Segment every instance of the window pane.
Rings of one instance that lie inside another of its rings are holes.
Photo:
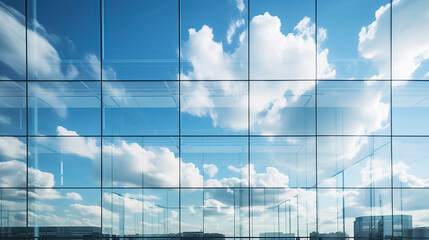
[[[248,79],[248,70],[247,55],[248,51],[247,38],[247,1],[242,1],[220,0],[215,1],[209,0],[181,0],[181,69],[181,80],[244,80]]]
[[[26,57],[25,14],[25,0],[2,0],[0,3],[0,30],[1,34],[0,41],[0,80],[26,80]]]
[[[46,80],[50,79],[57,80],[72,80],[76,79],[85,80],[100,79],[100,0],[45,0],[41,1],[28,1],[28,28],[27,33],[28,55],[28,76],[31,80],[35,79]],[[110,74],[107,70],[105,74]]]
[[[110,237],[168,237],[168,234],[178,234],[178,191],[173,189],[110,189],[103,191],[103,234]]]
[[[401,188],[393,190],[394,196],[394,237],[403,237],[403,239],[427,239],[429,236],[427,225],[428,227],[429,221],[428,217],[429,215],[429,208],[427,200],[429,196],[429,189],[403,189]]]
[[[100,169],[101,159],[100,139],[92,137],[81,137],[76,136],[72,137],[29,137],[29,176],[28,183],[30,187],[95,187],[101,185]]]
[[[250,78],[262,80],[275,80],[288,79],[299,80],[306,79],[310,80],[316,78],[316,64],[315,59],[316,55],[315,32],[315,0],[251,0],[250,5],[251,16],[250,31]]]
[[[390,134],[390,83],[386,81],[319,81],[317,105],[318,134],[329,135],[385,135]]]
[[[396,83],[393,88],[392,97],[393,111],[392,109],[393,134],[398,135],[425,135],[429,134],[429,125],[427,124],[429,120],[429,82],[426,81],[422,82],[406,82],[394,82]]]
[[[237,81],[234,82],[230,81],[182,81],[181,83],[181,133],[187,135],[222,135],[247,134],[248,122],[248,89],[247,82]]]
[[[26,237],[26,233],[27,229],[25,228],[26,224],[26,189],[6,189],[0,188],[0,210],[1,208],[0,217],[0,237],[3,239],[22,239]]]
[[[144,80],[173,80],[178,79],[178,46],[179,42],[178,19],[178,0],[127,0],[123,1],[109,0],[105,0],[103,12],[104,18],[103,44],[104,49],[103,56],[103,67],[109,71],[115,71],[117,79]]]
[[[26,135],[26,86],[25,82],[3,81],[5,82],[0,82],[0,135]]]
[[[50,237],[60,238],[69,237],[92,238],[101,237],[101,224],[100,190],[88,189],[69,189],[65,190],[49,189],[35,189],[29,191],[29,214],[28,225],[35,228],[31,236],[43,238]]]
[[[107,135],[178,135],[179,118],[178,109],[178,82],[149,81],[138,82],[109,82],[103,83],[103,112],[104,116],[103,129],[103,133]]]
[[[225,189],[209,189],[181,190],[182,198],[182,219],[182,236],[192,236],[192,234],[201,234],[203,238],[209,238],[213,239],[225,237],[245,237],[249,235],[249,231],[248,190],[239,188]]]
[[[52,82],[29,82],[29,97],[28,101],[29,107],[28,113],[29,129],[29,135],[95,135],[100,134],[100,105],[100,82]]]
[[[308,135],[315,134],[315,97],[314,82],[292,81],[283,82],[267,81],[255,81],[250,83],[250,124],[252,134],[256,134],[279,135],[283,134],[298,135]]]
[[[409,0],[407,1],[395,1],[393,5],[392,14],[392,78],[395,80],[405,80],[414,79],[418,80],[423,79],[429,80],[429,57],[428,53],[429,49],[429,36],[424,29],[429,28],[429,19],[427,15],[429,8],[426,0]]]
[[[390,0],[319,0],[317,3],[318,48],[319,48],[317,57],[318,65],[318,79],[381,79],[390,80]]]
[[[253,137],[251,140],[251,182],[252,186],[261,187],[311,187],[315,186],[316,168],[315,138],[295,137],[297,138],[271,137]]]
[[[319,238],[333,238],[333,235],[339,239],[343,239],[346,237],[353,237],[361,239],[387,239],[392,236],[392,210],[391,189],[373,189],[318,189],[319,223]]]
[[[318,137],[318,168],[317,170],[319,186],[328,187],[391,187],[391,149],[389,137]]]
[[[429,175],[427,171],[429,162],[429,138],[424,137],[395,137],[393,140],[393,172],[394,176],[393,181],[395,187],[405,187],[416,188],[429,187]]]
[[[26,137],[0,137],[0,187],[26,187],[27,183],[27,165],[26,160],[27,156],[26,147]],[[30,169],[29,171],[34,171],[34,169]]]
[[[248,139],[243,137],[238,138],[234,137],[183,137],[181,143],[181,156],[183,161],[181,165],[181,186],[186,187],[200,187],[204,186],[211,187],[240,187],[248,185]]]
[[[103,187],[179,187],[179,147],[177,138],[169,138],[149,137],[145,138],[129,137],[113,137],[109,138],[103,138]]]
[[[288,237],[309,237],[311,232],[316,231],[316,191],[313,189],[253,189],[251,192],[251,217],[252,227],[251,232],[253,237],[265,237],[272,238],[279,237],[284,239]]]

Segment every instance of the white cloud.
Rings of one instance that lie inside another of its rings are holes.
[[[80,201],[84,199],[82,197],[79,193],[73,192],[68,192],[67,194],[66,192],[65,198],[69,199],[74,200]]]
[[[6,158],[21,159],[25,159],[26,155],[26,144],[19,140],[18,138],[14,137],[0,137],[0,154],[6,157]]]
[[[39,100],[44,103],[55,109],[58,115],[62,118],[66,118],[67,116],[67,106],[63,100],[60,96],[64,96],[66,92],[66,89],[62,83],[61,83],[55,82],[57,83],[52,83],[50,87],[49,88],[43,87],[43,82],[42,84],[34,83],[31,84],[31,94],[33,98],[37,98],[35,101]]]
[[[243,0],[235,0],[236,3],[236,7],[240,10],[238,11],[243,12],[245,10],[245,6]]]
[[[406,186],[411,188],[428,187],[429,185],[429,178],[425,179],[422,179],[408,173],[407,171],[410,167],[405,163],[401,161],[393,165],[393,173],[395,177],[397,177],[400,182]]]
[[[236,32],[236,28],[237,29],[242,26],[243,26],[245,22],[244,19],[239,19],[241,20],[231,21],[231,22],[228,28],[227,33],[227,43],[230,44],[232,43],[232,38]]]
[[[392,62],[393,78],[405,80],[411,79],[416,71],[425,60],[429,59],[429,34],[426,30],[429,22],[429,17],[427,13],[429,8],[426,0],[395,0],[393,3],[393,29],[392,50],[393,48]],[[375,14],[375,19],[370,25],[363,27],[359,35],[359,51],[364,58],[371,60],[374,65],[378,68],[378,75],[371,77],[377,79],[381,78],[388,79],[390,70],[390,32],[390,4],[386,4],[378,9]]]
[[[97,140],[94,138],[90,138],[75,137],[71,138],[59,138],[59,143],[61,147],[63,153],[67,153],[74,154],[79,156],[88,158],[93,160],[100,159],[100,150],[97,144]],[[61,126],[57,126],[57,131],[58,135],[73,136],[80,136],[74,131],[70,131],[65,128]]]
[[[218,171],[218,169],[216,165],[212,164],[203,164],[204,173],[210,177],[211,178],[215,176]]]

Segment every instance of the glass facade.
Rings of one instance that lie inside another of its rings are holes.
[[[0,239],[183,239],[279,239],[335,240],[348,239],[429,239],[429,0],[55,0],[0,0]]]

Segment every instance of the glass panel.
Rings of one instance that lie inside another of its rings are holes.
[[[414,188],[429,187],[429,175],[427,171],[429,162],[429,138],[411,137],[407,138],[405,137],[397,137],[393,139],[393,172],[394,176],[393,181],[395,187],[407,187]]]
[[[314,82],[292,81],[279,82],[269,81],[256,81],[250,83],[250,124],[252,134],[275,135],[287,134],[294,135],[310,135],[315,134],[315,97]]]
[[[389,137],[318,137],[318,168],[317,170],[319,186],[328,187],[391,187],[391,146]]]
[[[315,21],[315,0],[251,0],[250,5],[251,18],[250,29],[250,78],[264,80],[268,79],[273,80],[290,79],[297,80],[306,79],[310,80],[316,78],[316,66]]]
[[[392,236],[392,210],[391,189],[373,189],[318,189],[319,223],[319,237],[327,238],[342,237],[337,239],[344,239],[344,237],[354,237],[357,239],[380,239],[387,238]]]
[[[278,237],[285,239],[297,237],[307,237],[316,230],[316,191],[313,189],[253,189],[251,193],[251,219],[252,227],[251,232],[253,237],[268,238],[272,239]]]
[[[248,134],[248,89],[247,82],[235,81],[182,81],[181,83],[181,133],[187,135],[221,135]]]
[[[429,82],[426,81],[422,82],[403,82],[395,82],[393,88],[392,97],[393,111],[392,109],[393,134],[398,135],[425,135],[429,134],[429,125],[427,124],[429,120]]]
[[[289,138],[283,137],[253,137],[251,140],[251,182],[252,186],[261,187],[310,187],[315,186],[316,180],[316,167],[315,138],[311,137],[306,138],[302,137]]]
[[[390,0],[350,0],[346,1],[338,0],[319,0],[317,3],[318,49],[318,79],[390,79]]]
[[[423,79],[429,80],[429,57],[428,53],[429,49],[429,37],[423,29],[427,29],[429,26],[429,19],[427,15],[429,8],[426,0],[411,0],[406,1],[394,1],[393,5],[392,14],[392,78],[395,80],[403,80],[414,79],[418,80]]]
[[[181,187],[200,187],[204,186],[211,187],[240,187],[248,185],[248,138],[222,137],[183,137],[181,143],[181,156],[183,161],[181,165]]]
[[[45,0],[41,1],[28,1],[28,28],[27,33],[28,55],[28,78],[31,80],[35,79],[46,80],[50,79],[55,80],[61,80],[65,79],[70,80],[79,79],[81,80],[100,79],[100,0]],[[114,75],[112,70],[104,71],[103,75],[109,76]]]
[[[103,44],[104,49],[103,56],[103,67],[109,71],[115,71],[117,79],[144,80],[174,80],[178,78],[178,45],[179,41],[178,8],[178,1],[170,0],[127,0],[123,1],[109,0],[105,0],[103,12],[104,17],[103,28]]]
[[[26,189],[6,189],[0,188],[0,236],[2,239],[7,238],[13,239],[14,238],[21,238],[26,237],[26,208]]]
[[[248,56],[247,23],[247,1],[237,0],[238,1],[224,0],[181,0],[181,63],[181,80],[244,80],[248,79],[248,65],[247,60]]]
[[[26,86],[25,82],[19,82],[5,81],[0,83],[0,135],[26,135]]]
[[[26,80],[26,41],[25,30],[25,0],[2,0],[0,3],[0,30],[1,34],[0,43],[0,80]]]
[[[193,238],[208,238],[212,239],[228,237],[246,237],[249,233],[249,222],[248,199],[249,195],[247,189],[233,188],[231,189],[217,189],[181,190],[182,198],[182,236]]]
[[[178,109],[178,82],[150,81],[144,81],[142,82],[109,82],[103,83],[103,117],[103,133],[107,135],[178,135],[179,118]]]
[[[390,83],[386,81],[319,81],[317,107],[318,134],[329,135],[383,135],[390,134]]]
[[[33,228],[29,229],[32,231],[31,236],[43,238],[50,237],[60,239],[73,237],[76,238],[92,238],[101,237],[101,224],[100,190],[88,189],[69,189],[65,190],[45,189],[35,189],[29,191],[28,225]]]
[[[26,137],[0,137],[0,187],[26,187],[27,183],[27,164],[26,162],[27,154]],[[34,169],[30,169],[29,171],[34,171]]]
[[[29,82],[29,97],[28,102],[29,106],[28,113],[29,135],[65,135],[69,136],[88,135],[100,135],[100,119],[101,115],[100,106],[100,82],[50,82]]]
[[[129,137],[113,137],[109,138],[103,138],[103,187],[179,187],[179,153],[178,138],[166,138],[149,137],[145,138]]]
[[[103,191],[103,232],[104,236],[115,237],[171,237],[171,234],[178,234],[178,191],[173,189],[111,189]]]
[[[403,189],[401,188],[393,190],[394,196],[394,237],[404,237],[404,239],[428,239],[429,235],[429,227],[428,229],[429,221],[429,207],[427,199],[429,198],[429,189]]]
[[[28,183],[30,187],[93,187],[101,185],[100,167],[101,163],[101,158],[100,139],[91,137],[29,137],[29,158],[28,162],[29,166],[29,176]]]

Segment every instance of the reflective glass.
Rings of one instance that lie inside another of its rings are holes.
[[[88,135],[100,135],[100,123],[101,113],[100,108],[101,104],[100,99],[100,82],[85,82],[75,81],[69,82],[51,81],[41,82],[29,82],[28,87],[28,128],[29,135],[65,135],[69,136]]]
[[[392,146],[393,148],[393,181],[394,187],[403,187],[418,188],[429,187],[429,175],[427,171],[429,168],[429,138],[425,137],[394,137]]]
[[[0,80],[26,80],[26,57],[25,14],[25,0],[2,0],[0,3],[0,30],[1,34],[0,39]]]
[[[181,134],[188,135],[226,135],[247,134],[248,122],[248,83],[243,81],[181,81]]]
[[[276,189],[252,189],[251,194],[251,231],[252,237],[269,237],[270,239],[277,238],[285,239],[297,237],[308,237],[312,232],[316,231],[316,193],[315,189],[291,189],[287,188],[283,189],[280,188]]]
[[[393,80],[407,80],[411,79],[420,80],[429,80],[429,36],[424,29],[429,28],[429,19],[427,15],[429,8],[426,0],[409,0],[405,1],[394,1],[392,11],[392,76]]]
[[[317,75],[318,79],[379,79],[390,80],[390,0],[319,0],[317,3],[317,18],[318,36],[317,34],[318,52],[317,60],[318,71]]]
[[[390,83],[386,81],[319,81],[318,84],[317,108],[318,134],[325,135],[383,135],[390,134]]]
[[[178,109],[178,82],[150,81],[140,81],[138,82],[107,82],[103,83],[103,134],[108,135],[178,135],[179,116]]]
[[[25,82],[1,81],[0,84],[0,135],[26,135],[26,86]]]
[[[0,136],[0,187],[26,187],[27,183],[27,165],[26,161],[27,155],[27,146],[25,137],[12,137]],[[29,169],[29,171],[34,171],[34,169]]]
[[[316,183],[316,155],[315,148],[316,146],[314,137],[253,137],[251,140],[250,152],[251,151],[250,159],[251,165],[251,182],[252,186],[261,187],[313,187]]]
[[[95,187],[101,185],[100,169],[101,161],[100,139],[93,137],[85,137],[71,136],[69,137],[30,137],[28,141],[29,153],[28,161],[29,167],[28,183],[30,187]]]
[[[184,187],[242,187],[248,185],[248,139],[244,137],[182,137],[181,144],[181,157],[183,162],[181,164],[181,186]]]
[[[209,0],[181,0],[181,16],[181,74],[180,79],[185,80],[244,80],[248,79],[248,46],[247,41],[247,1],[243,1],[219,0],[215,1]]]
[[[181,213],[182,229],[182,235],[188,236],[194,232],[201,232],[205,238],[209,238],[213,239],[225,237],[245,237],[249,235],[249,231],[248,190],[239,188],[225,189],[195,189],[194,190],[186,189],[181,189],[182,209]]]
[[[105,0],[103,3],[103,51],[103,67],[107,72],[111,72],[119,80],[125,79],[136,80],[173,80],[178,79],[178,70],[179,66],[178,51],[179,36],[178,11],[178,1],[172,0],[125,0],[121,1],[111,0]],[[103,76],[104,79],[111,76]]]
[[[428,239],[429,235],[429,230],[427,226],[429,225],[429,207],[427,199],[429,198],[429,189],[401,189],[393,189],[394,215],[394,237],[403,237],[403,239]]]
[[[173,234],[178,234],[178,215],[179,209],[178,194],[178,190],[172,189],[109,189],[103,191],[103,232],[104,236],[115,237],[169,237]]]
[[[300,80],[304,79],[309,80],[315,79],[316,75],[316,63],[315,18],[315,0],[251,0],[250,5],[250,79],[267,80],[280,80],[285,79]]]
[[[26,214],[27,209],[26,202],[26,198],[27,198],[25,189],[14,189],[10,188],[6,189],[0,188],[0,238],[5,239],[22,238],[26,237]]]
[[[101,190],[91,189],[30,189],[28,195],[29,196],[28,223],[29,227],[34,227],[34,237],[57,237],[61,239],[63,237],[73,237],[69,235],[80,228],[76,226],[82,226],[87,227],[82,229],[80,235],[83,231],[87,237],[100,237],[101,233],[101,211],[100,202]],[[55,227],[51,228],[43,230],[43,227]],[[57,236],[54,234],[60,234],[63,236]]]
[[[344,237],[355,237],[355,239],[387,239],[392,236],[392,210],[391,189],[373,189],[318,189],[319,222],[319,236],[335,234],[338,239],[344,239]]]
[[[393,105],[392,114],[392,130],[394,135],[425,135],[429,134],[429,125],[427,124],[429,120],[429,82],[425,81],[421,82],[411,82],[399,81],[394,83],[392,91],[392,107]]]
[[[38,1],[28,1],[27,9],[28,15],[27,43],[28,51],[28,78],[31,80],[37,79],[44,80],[52,79],[53,80],[96,80],[100,79],[100,0],[40,0]],[[113,75],[109,71],[105,71],[102,75]]]
[[[317,166],[318,182],[319,186],[326,187],[391,187],[391,146],[389,137],[318,137],[318,151]]]
[[[141,138],[133,137],[113,137],[109,138],[105,137],[103,141],[103,187],[179,187],[179,153],[178,138],[160,137],[146,137]]]
[[[251,134],[274,135],[310,135],[315,134],[315,82],[293,81],[252,81],[250,84],[250,122]]]

